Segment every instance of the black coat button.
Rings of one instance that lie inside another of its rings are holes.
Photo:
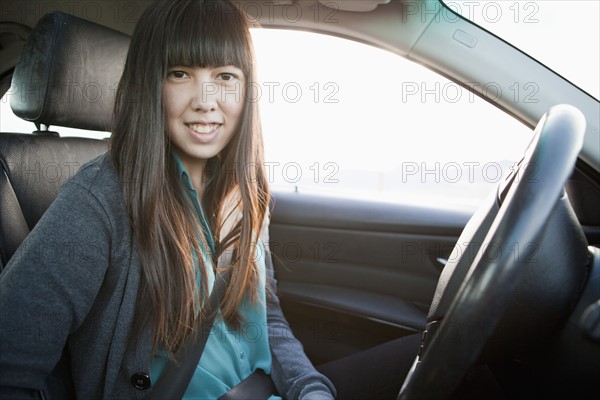
[[[131,382],[133,386],[137,389],[141,390],[145,390],[151,386],[151,381],[149,375],[145,373],[139,372],[134,374],[131,378]]]

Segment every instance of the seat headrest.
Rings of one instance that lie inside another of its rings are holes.
[[[29,36],[14,71],[12,82],[11,108],[18,117],[33,122],[38,126],[42,124],[103,131],[109,131],[112,118],[112,112],[117,86],[123,70],[130,39],[126,34],[101,26],[95,23],[60,12],[53,12],[42,17]]]

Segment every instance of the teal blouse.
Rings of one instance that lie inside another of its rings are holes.
[[[271,370],[271,360],[267,324],[265,288],[265,252],[264,245],[259,242],[256,247],[256,257],[260,280],[258,288],[259,294],[257,303],[252,304],[247,298],[241,305],[239,310],[244,322],[239,332],[229,326],[218,314],[198,365],[183,398],[188,399],[216,399],[225,393],[257,369],[263,369],[268,375]],[[214,252],[214,244],[196,192],[193,186],[189,175],[179,157],[174,154],[182,184],[195,207],[198,216],[201,223],[210,248]],[[169,361],[169,354],[160,348],[152,361],[151,370],[151,380],[156,382]],[[208,280],[208,287],[212,288],[215,278],[211,257],[207,257],[206,248],[202,255]],[[270,399],[280,399],[273,395]]]

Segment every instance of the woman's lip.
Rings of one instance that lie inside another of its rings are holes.
[[[208,143],[212,141],[217,135],[221,125],[215,123],[215,128],[209,132],[197,132],[196,130],[192,129],[191,124],[187,124],[187,128],[190,135],[195,142],[202,143]]]
[[[187,123],[185,124],[193,130],[199,133],[208,133],[217,128],[222,124],[216,123],[192,122],[194,123]]]

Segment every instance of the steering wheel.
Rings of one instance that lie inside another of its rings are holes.
[[[475,362],[500,325],[510,305],[528,258],[536,248],[523,248],[519,257],[506,249],[509,244],[536,243],[544,233],[551,216],[563,194],[565,182],[572,172],[578,155],[582,147],[586,124],[583,114],[573,106],[559,105],[551,108],[539,121],[532,140],[519,166],[499,189],[501,202],[494,196],[497,212],[491,212],[483,207],[476,212],[461,235],[457,244],[472,243],[475,237],[483,245],[469,257],[465,249],[458,249],[462,255],[446,265],[438,283],[428,317],[427,329],[424,333],[421,348],[398,396],[398,400],[439,399],[448,397],[458,388],[464,375]],[[449,332],[454,332],[451,339],[447,336]]]

